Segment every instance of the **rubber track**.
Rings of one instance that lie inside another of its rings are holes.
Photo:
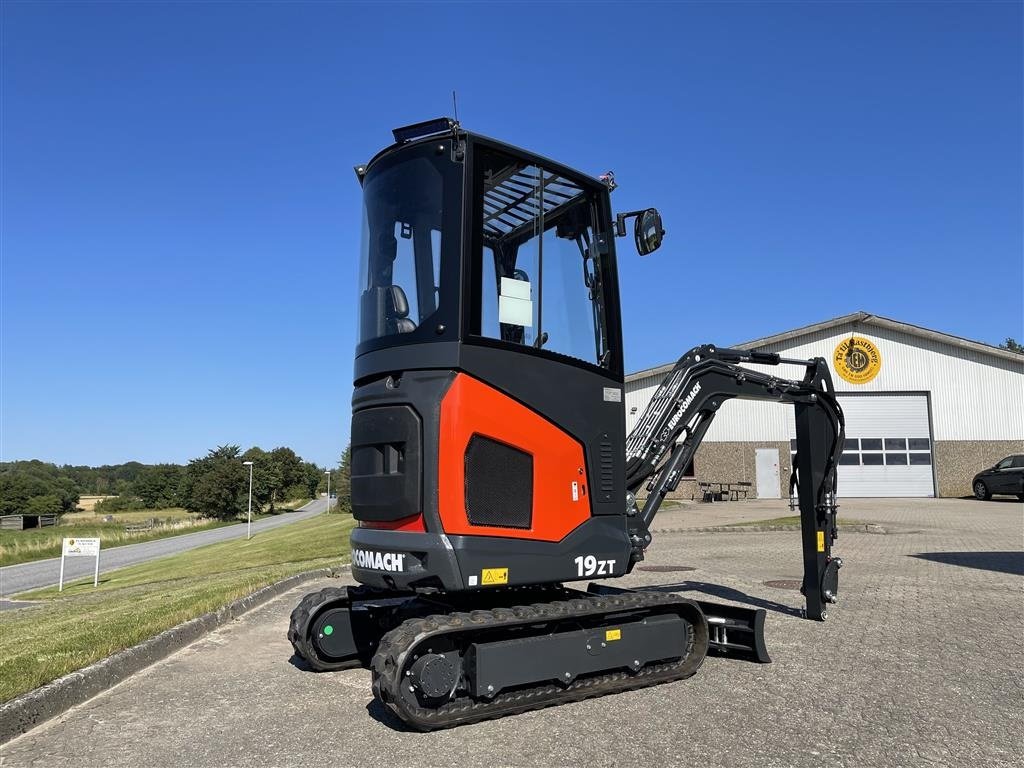
[[[287,635],[296,655],[303,659],[312,669],[319,672],[341,670],[362,666],[358,657],[337,662],[332,662],[321,659],[316,653],[309,631],[313,621],[320,612],[336,603],[350,604],[350,589],[345,587],[339,588],[330,587],[306,595],[291,613],[289,627]]]
[[[569,599],[526,606],[437,615],[406,621],[383,637],[371,665],[373,692],[376,698],[412,727],[425,731],[461,725],[617,692],[637,689],[693,676],[703,659],[688,669],[695,636],[691,625],[686,652],[678,661],[650,665],[635,673],[619,671],[579,679],[566,686],[547,684],[501,693],[490,700],[476,700],[466,696],[433,709],[413,705],[401,691],[408,654],[426,640],[451,631],[484,630],[502,626],[570,620],[574,617],[589,617],[686,603],[692,605],[691,601],[660,593],[631,592],[621,595]]]

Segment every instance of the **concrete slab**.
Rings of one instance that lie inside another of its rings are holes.
[[[618,583],[735,600],[769,608],[766,635],[774,663],[766,666],[710,658],[694,679],[431,734],[409,733],[373,703],[366,670],[314,675],[294,665],[285,634],[289,612],[302,594],[319,586],[312,583],[268,603],[98,697],[3,747],[4,766],[292,766],[620,766],[633,765],[777,766],[1017,765],[1024,740],[1024,581],[1016,568],[1022,561],[1022,505],[943,500],[871,501],[870,508],[848,510],[849,516],[902,527],[903,535],[845,534],[835,550],[845,559],[840,601],[824,625],[795,618],[788,611],[801,605],[799,593],[764,586],[764,581],[800,577],[798,533],[669,533],[656,537],[647,565],[689,565],[697,570],[677,573],[638,572]],[[781,504],[769,516],[787,513]]]

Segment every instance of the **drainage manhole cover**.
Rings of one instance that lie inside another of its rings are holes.
[[[672,565],[649,565],[645,566],[638,566],[638,570],[650,572],[683,572],[696,570],[695,567]]]
[[[765,586],[778,589],[794,590],[799,591],[802,585],[801,581],[797,579],[781,579],[777,580],[771,580],[763,582]]]

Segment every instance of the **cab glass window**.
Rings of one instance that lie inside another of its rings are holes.
[[[478,164],[480,198],[476,202],[476,222],[481,239],[480,300],[479,333],[484,337],[568,356],[596,365],[607,365],[609,358],[595,196],[570,179],[545,168],[496,152],[482,152]]]
[[[377,346],[412,341],[442,340],[438,326],[451,326],[458,303],[459,200],[461,167],[452,162],[449,153],[436,151],[436,144],[401,149],[371,165],[363,182],[363,220],[360,264],[358,318],[360,344],[378,342]]]

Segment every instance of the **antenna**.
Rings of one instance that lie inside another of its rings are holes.
[[[452,92],[453,101],[454,117],[456,124],[459,123],[457,107],[457,96],[456,91],[454,88]]]

